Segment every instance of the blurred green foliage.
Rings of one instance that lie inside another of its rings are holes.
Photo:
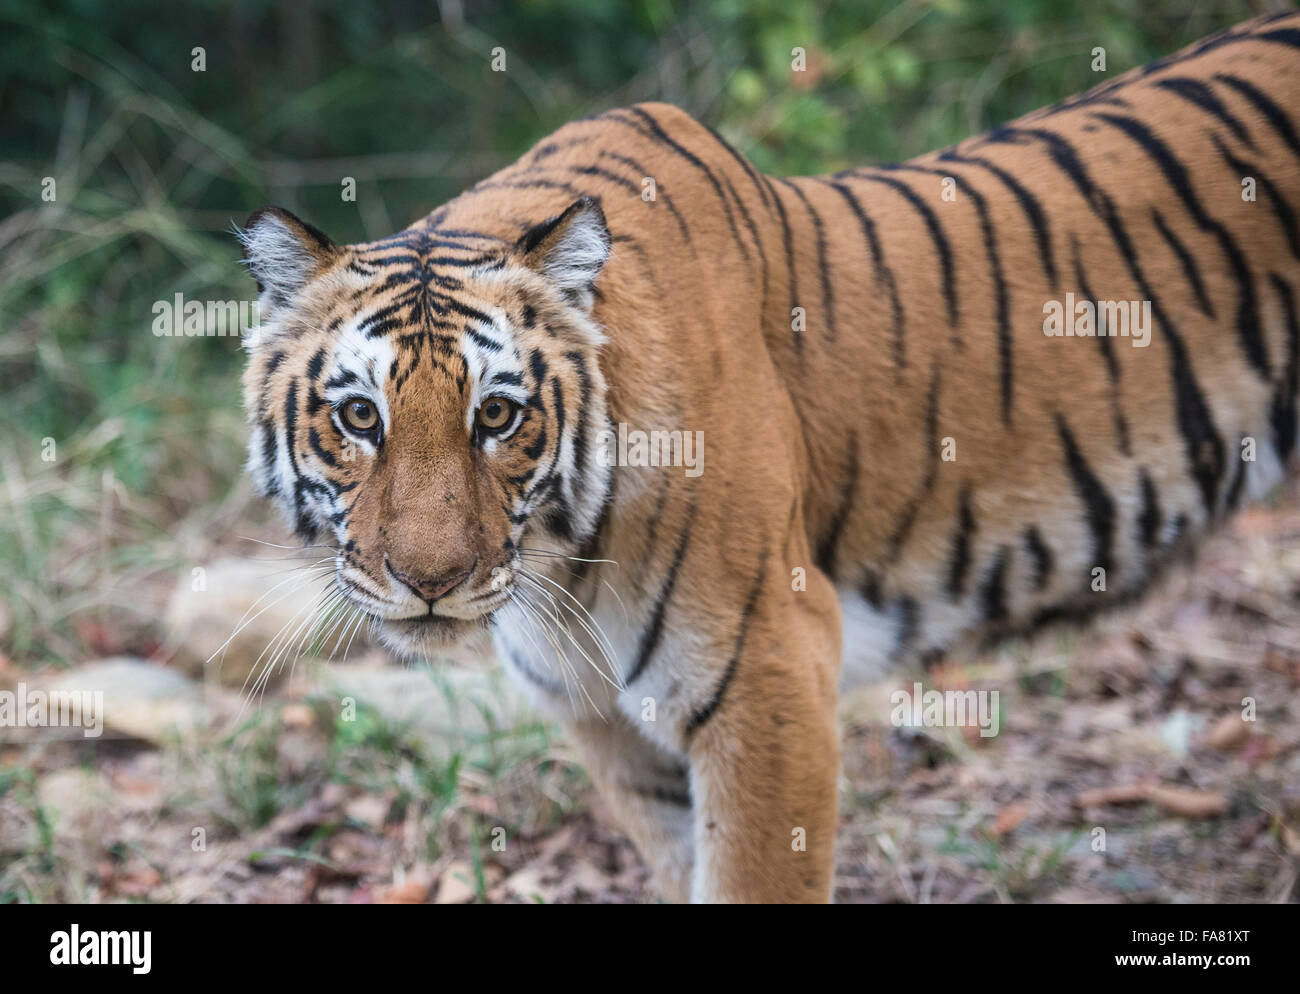
[[[342,241],[382,236],[411,222],[572,117],[645,99],[671,100],[718,128],[763,169],[779,173],[815,172],[918,154],[1093,85],[1091,50],[1106,47],[1109,77],[1274,5],[1236,0],[1104,0],[1100,2],[935,0],[712,0],[557,0],[368,4],[337,0],[143,5],[122,0],[0,1],[0,206],[0,375],[8,400],[0,410],[0,566],[10,574],[7,649],[16,656],[74,656],[94,641],[71,622],[86,615],[147,614],[136,584],[161,569],[196,560],[228,534],[241,445],[238,342],[228,338],[160,339],[151,334],[152,304],[179,292],[192,299],[251,298],[229,227],[265,201],[286,205]],[[349,175],[358,183],[355,203],[342,200],[339,184]],[[795,48],[806,51],[807,72],[790,72]],[[57,200],[41,200],[43,178],[55,179]],[[506,53],[507,72],[491,71],[496,46]],[[45,438],[58,446],[54,462],[41,460]],[[206,70],[193,70],[194,48],[204,48]]]

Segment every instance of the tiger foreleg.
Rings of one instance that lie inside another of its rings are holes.
[[[598,791],[620,827],[633,841],[652,873],[655,889],[668,901],[683,903],[689,899],[692,864],[692,797],[686,763],[664,751],[640,734],[622,715],[615,713],[604,718],[593,716],[569,720],[565,727]]]
[[[690,895],[695,902],[795,903],[829,901],[833,877],[840,733],[836,718],[836,678],[839,662],[839,618],[830,584],[818,576],[806,591],[791,591],[777,572],[759,600],[724,691],[709,713],[696,712],[687,728],[694,808],[695,867]]]

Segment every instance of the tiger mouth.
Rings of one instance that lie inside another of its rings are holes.
[[[470,620],[432,614],[412,618],[400,619],[375,618],[380,642],[399,657],[410,658],[420,658],[432,652],[453,649],[462,644],[477,630],[487,625],[487,617]]]

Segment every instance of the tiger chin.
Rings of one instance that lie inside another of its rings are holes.
[[[384,645],[416,656],[487,630],[502,664],[565,728],[607,804],[671,901],[824,902],[832,894],[840,739],[835,714],[840,682],[900,674],[1000,634],[1133,598],[1171,560],[1238,507],[1268,495],[1294,471],[1300,422],[1300,260],[1294,219],[1300,204],[1300,15],[1262,17],[956,146],[898,164],[795,179],[768,176],[683,110],[656,103],[616,109],[562,127],[512,164],[392,237],[343,246],[282,209],[255,212],[241,236],[266,321],[248,340],[249,473],[304,539],[330,546],[338,595],[372,619]],[[648,462],[607,448],[634,431],[664,443]],[[698,474],[675,457],[672,439],[701,438],[709,454]],[[1089,302],[1064,335],[1043,321],[1059,301]],[[1137,303],[1129,336],[1116,328],[1124,302]],[[1241,199],[1243,177],[1258,185],[1258,203]]]

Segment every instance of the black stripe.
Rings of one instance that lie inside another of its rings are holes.
[[[1297,235],[1295,212],[1279,190],[1257,166],[1243,161],[1234,156],[1224,145],[1217,135],[1212,135],[1212,140],[1216,148],[1229,167],[1237,174],[1238,178],[1252,177],[1273,203],[1273,212],[1282,229],[1293,257],[1300,259],[1300,240]]]
[[[259,389],[260,395],[258,406],[258,412],[263,419],[267,418],[268,410],[269,384],[272,376],[280,367],[286,359],[286,353],[281,350],[277,350],[270,355],[265,365]]]
[[[1297,390],[1300,386],[1300,323],[1290,285],[1276,273],[1270,273],[1270,281],[1280,301],[1285,321],[1287,350],[1287,359],[1283,375],[1276,387],[1270,411],[1270,421],[1273,431],[1275,447],[1280,461],[1285,465],[1295,449],[1297,438]]]
[[[315,427],[309,428],[309,444],[317,456],[328,466],[332,468],[337,468],[338,464],[336,460],[332,454],[323,448],[319,434]]]
[[[1185,275],[1192,287],[1202,313],[1210,317],[1215,317],[1215,311],[1206,293],[1196,261],[1173,231],[1166,223],[1160,211],[1154,205],[1151,209],[1154,223],[1162,237],[1179,260]]]
[[[1195,193],[1186,167],[1148,127],[1135,119],[1097,112],[1090,115],[1118,128],[1140,145],[1157,164],[1200,228],[1213,234],[1227,257],[1237,283],[1240,295],[1237,319],[1237,331],[1245,356],[1263,379],[1269,378],[1269,360],[1258,316],[1258,309],[1253,281],[1244,256],[1226,229],[1206,213]]]
[[[980,595],[984,620],[993,623],[1004,621],[1008,615],[1006,603],[1006,572],[1011,552],[1007,546],[1000,546],[996,554],[992,565],[988,570],[981,588]]]
[[[663,203],[673,216],[683,240],[689,245],[691,244],[691,234],[684,217],[676,206],[671,197],[656,180],[655,185],[655,203]],[[645,168],[635,160],[627,156],[607,150],[602,150],[599,156],[616,161],[633,169],[643,180],[648,177],[653,178]]]
[[[1236,452],[1236,467],[1225,497],[1225,509],[1234,510],[1238,505],[1243,488],[1249,463],[1243,456],[1243,448],[1241,444],[1245,440],[1240,438]]]
[[[592,382],[582,353],[576,350],[565,352],[565,357],[574,367],[578,379],[577,422],[575,433],[573,453],[574,475],[573,487],[576,491],[583,483],[586,471],[588,419],[588,409],[592,391]]]
[[[998,128],[988,133],[983,140],[1019,144],[1034,140],[1046,143],[1053,163],[1067,175],[1096,215],[1106,224],[1143,298],[1151,301],[1153,314],[1169,349],[1179,428],[1183,437],[1189,472],[1197,482],[1207,514],[1214,515],[1217,504],[1217,495],[1224,468],[1223,442],[1193,371],[1185,344],[1165,312],[1141,268],[1135,248],[1110,198],[1092,182],[1075,149],[1054,132],[1037,129],[1025,130]]]
[[[1294,48],[1300,48],[1300,29],[1288,28],[1253,36],[1258,40],[1285,45]]]
[[[262,437],[261,447],[263,478],[266,483],[264,496],[271,497],[279,495],[281,491],[280,481],[274,472],[277,460],[278,444],[276,429],[274,423],[268,418],[264,418],[261,423]]]
[[[1014,399],[1014,361],[1010,325],[1008,291],[1001,264],[997,243],[996,233],[989,214],[984,196],[972,185],[963,180],[962,188],[970,197],[976,208],[979,217],[985,250],[995,291],[997,322],[1001,414],[1004,425],[1011,425]],[[889,167],[905,169],[937,176],[944,180],[950,177],[942,170],[910,166]]]
[[[1163,523],[1163,517],[1156,489],[1146,469],[1142,468],[1139,480],[1142,497],[1142,507],[1137,521],[1139,540],[1144,547],[1150,548],[1155,546],[1159,541],[1160,530]]]
[[[317,350],[309,361],[307,369],[307,377],[313,383],[319,379],[322,370],[325,357],[325,349],[322,348]]]
[[[696,710],[688,720],[685,731],[687,736],[692,735],[714,715],[721,704],[724,695],[736,672],[766,574],[769,550],[765,549],[761,557],[757,575],[741,613],[738,631],[733,651],[722,676],[710,700],[702,707]]]
[[[1119,384],[1122,374],[1111,337],[1101,334],[1099,311],[1095,317],[1098,326],[1096,339],[1107,369],[1110,383],[1110,404],[1121,454],[1131,455],[1128,424],[1122,405],[1122,396]],[[1076,281],[1085,299],[1097,306],[1097,300],[1092,291],[1083,269],[1076,235],[1071,235],[1071,242]]]
[[[1023,534],[1024,543],[1033,563],[1033,572],[1031,578],[1031,584],[1035,590],[1043,590],[1047,584],[1053,570],[1054,558],[1050,549],[1045,543],[1037,527],[1030,525]]]
[[[801,202],[813,223],[815,232],[818,258],[819,276],[822,288],[823,306],[823,330],[829,340],[834,341],[836,334],[836,323],[834,313],[833,283],[830,275],[825,234],[825,227],[822,219],[802,190],[792,180],[783,179],[779,181],[792,190]]]
[[[656,598],[648,625],[642,632],[636,659],[624,682],[624,688],[629,687],[644,671],[656,651],[662,636],[665,613],[674,590],[682,563],[686,553],[696,514],[696,504],[692,501],[668,571]]]
[[[524,454],[531,460],[538,460],[545,450],[548,441],[547,434],[544,427],[539,427],[538,434],[535,440],[523,449]]]
[[[898,523],[890,536],[886,549],[886,560],[891,563],[897,560],[914,524],[922,503],[932,490],[937,478],[940,461],[938,430],[938,413],[941,377],[939,361],[935,359],[926,401],[922,443],[926,458],[926,464],[917,492],[904,506]]]
[[[946,588],[951,599],[956,600],[963,595],[971,559],[971,541],[977,527],[972,506],[969,487],[963,487],[958,497],[957,527],[953,537]]]
[[[883,283],[890,298],[893,326],[894,360],[896,368],[901,369],[907,366],[904,321],[904,314],[895,277],[884,258],[875,223],[849,189],[841,183],[827,180],[821,180],[839,193],[850,206],[858,221],[871,254],[878,284]]]
[[[1112,565],[1112,550],[1115,522],[1115,506],[1114,501],[1091,469],[1075,440],[1064,418],[1060,413],[1056,413],[1055,418],[1065,457],[1065,462],[1078,494],[1083,503],[1089,528],[1093,536],[1093,567],[1102,567],[1109,575]]]
[[[651,255],[639,241],[632,236],[624,234],[612,236],[612,243],[616,245],[627,245],[636,253],[643,267],[643,273],[653,286],[658,299],[667,299],[667,295],[656,273],[656,268]],[[548,333],[552,333],[548,328]]]
[[[1199,107],[1217,118],[1231,130],[1235,137],[1249,148],[1255,149],[1252,138],[1242,122],[1232,115],[1206,84],[1198,80],[1187,77],[1171,77],[1154,82],[1155,87],[1166,89],[1183,99]]]
[[[731,196],[735,199],[737,205],[741,212],[742,218],[754,242],[756,250],[759,256],[761,272],[760,322],[766,318],[768,311],[769,277],[769,265],[762,239],[749,211],[736,190],[729,177],[723,174],[721,178]]]
[[[835,565],[837,548],[843,531],[856,500],[859,470],[860,446],[856,431],[851,431],[849,441],[847,481],[842,488],[841,500],[830,522],[830,526],[819,545],[816,561],[819,567],[833,579],[836,578]]]
[[[982,158],[963,156],[950,149],[941,155],[941,160],[971,165],[984,169],[994,176],[1010,190],[1025,214],[1034,232],[1039,251],[1049,282],[1054,285],[1058,281],[1048,217],[1039,200],[1013,176],[998,166]]]
[[[772,206],[767,199],[769,195],[756,170],[746,157],[740,153],[715,130],[711,127],[704,125],[706,129],[723,148],[744,170],[759,194],[765,206],[770,210]]]
[[[1282,138],[1296,156],[1300,157],[1300,137],[1284,111],[1268,96],[1246,80],[1228,74],[1217,73],[1213,79],[1231,87],[1248,100],[1263,116],[1269,124]]]
[[[704,174],[710,183],[722,204],[725,216],[733,237],[746,260],[749,261],[749,252],[736,225],[732,207],[717,177],[706,163],[667,134],[654,117],[638,105],[625,109],[625,113],[631,113],[645,124],[641,125],[634,121],[629,121],[619,116],[618,112],[611,112],[607,117],[632,128],[647,137],[666,145]]]
[[[660,785],[634,785],[631,789],[638,795],[650,798],[661,803],[688,808],[692,806],[692,800],[689,788],[684,790],[671,788]]]
[[[782,227],[783,245],[786,257],[787,268],[786,272],[790,288],[791,316],[795,307],[799,306],[798,275],[794,258],[793,235],[787,213],[776,188],[770,185],[770,181],[763,177],[768,184]],[[802,334],[795,333],[793,337],[795,351],[801,354],[803,345]]]
[[[908,651],[916,640],[920,632],[921,613],[919,604],[916,599],[908,595],[903,595],[897,599],[897,610],[899,617],[899,627],[893,656],[897,657]]]
[[[483,334],[471,326],[467,326],[465,330],[472,340],[481,347],[493,353],[498,353],[502,351],[503,345],[494,339]]]
[[[951,246],[935,214],[925,202],[906,184],[890,177],[854,171],[846,174],[837,174],[837,179],[844,175],[885,185],[901,194],[922,217],[937,254],[942,272],[944,297],[946,302],[949,324],[955,329],[960,320],[955,283],[954,263]],[[960,343],[960,339],[956,338],[954,329],[954,343]]]

